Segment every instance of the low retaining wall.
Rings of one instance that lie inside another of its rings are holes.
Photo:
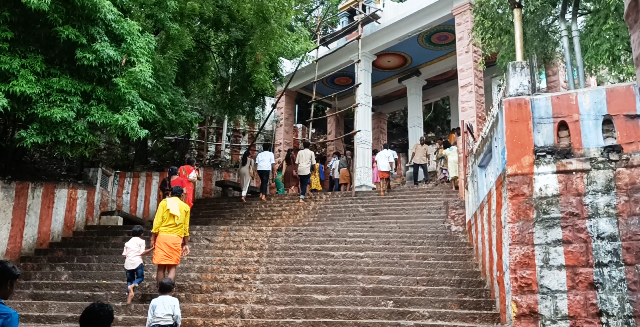
[[[469,159],[470,172],[467,178],[467,234],[475,250],[478,263],[498,302],[503,322],[519,326],[637,326],[640,315],[640,277],[638,271],[640,260],[640,117],[640,96],[635,85],[627,84],[531,97],[509,98],[493,116]],[[496,155],[487,160],[487,153],[500,153],[504,143],[504,162],[492,163]]]
[[[96,187],[70,183],[58,183],[0,182],[0,256],[10,260],[16,260],[22,255],[32,254],[36,248],[47,248],[50,242],[58,242],[63,237],[72,236],[73,231],[79,231],[84,230],[85,225],[91,225],[96,223],[100,212],[108,210],[108,192],[104,190],[96,191]]]

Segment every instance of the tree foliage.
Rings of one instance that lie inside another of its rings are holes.
[[[623,18],[624,2],[619,0],[583,0],[580,5],[579,20],[583,58],[587,73],[596,75],[604,72],[625,79],[633,77],[633,64],[631,60],[631,49],[629,35]],[[510,2],[506,0],[477,0],[474,5],[474,24],[473,33],[474,39],[485,55],[498,54],[498,64],[504,72],[509,61],[515,60],[515,42],[513,20],[513,12]],[[558,22],[561,0],[530,0],[523,2],[523,24],[525,56],[535,56],[539,64],[548,63],[558,58],[562,58],[561,31]],[[569,12],[567,16],[567,23],[570,28],[571,1],[569,1]]]
[[[95,158],[102,151],[128,147],[136,142],[146,147],[147,139],[162,140],[164,136],[182,135],[193,131],[198,120],[205,116],[256,117],[256,109],[264,106],[264,96],[274,96],[274,83],[284,78],[279,58],[295,59],[313,47],[309,32],[313,19],[304,18],[312,13],[329,8],[337,0],[110,0],[5,0],[0,3],[0,149],[4,154],[1,165],[32,151],[48,152],[60,158]]]

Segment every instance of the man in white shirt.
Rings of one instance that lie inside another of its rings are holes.
[[[181,313],[179,300],[172,296],[175,285],[174,280],[166,278],[159,282],[158,287],[159,294],[160,296],[152,300],[149,306],[147,323],[145,327],[172,326],[179,327],[181,324]]]
[[[256,162],[258,175],[261,181],[260,188],[262,201],[266,201],[266,197],[269,191],[270,182],[269,181],[270,175],[272,171],[275,171],[275,160],[274,155],[271,151],[271,144],[267,143],[263,143],[263,152],[259,153],[256,158]]]
[[[299,202],[304,204],[304,200],[309,183],[310,179],[311,171],[311,167],[316,165],[315,154],[309,149],[310,145],[310,142],[304,140],[303,145],[303,150],[299,151],[296,160],[296,164],[298,164],[298,175],[300,182],[300,189],[301,189]]]
[[[375,158],[377,164],[380,180],[381,190],[381,196],[384,196],[384,192],[388,184],[392,168],[394,163],[393,154],[389,149],[389,146],[386,142],[383,146],[383,150],[378,153]]]
[[[339,159],[340,153],[336,151],[336,152],[333,153],[333,156],[327,167],[329,171],[330,180],[329,187],[329,192],[333,192],[335,187],[335,184],[338,183],[339,185],[339,181],[336,180],[335,177],[334,171],[336,170],[339,163]]]
[[[391,180],[393,177],[394,173],[396,173],[398,165],[398,155],[396,151],[390,146],[389,150],[392,154],[393,160],[394,158],[394,163],[391,170],[388,183],[387,186],[387,190],[390,191],[391,189]]]

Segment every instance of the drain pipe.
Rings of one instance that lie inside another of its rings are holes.
[[[572,30],[572,34],[575,54],[578,74],[579,80],[580,88],[586,88],[584,69],[580,41],[580,34],[577,20],[579,8],[580,0],[574,0],[572,11],[572,24],[571,22]]]
[[[571,58],[571,52],[569,42],[569,34],[567,28],[566,20],[567,0],[563,0],[562,2],[560,15],[559,19],[559,23],[561,31],[564,52],[565,60],[565,66],[567,73],[567,78],[570,90],[575,90],[575,82],[573,76],[573,72]]]

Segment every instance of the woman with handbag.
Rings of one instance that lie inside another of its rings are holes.
[[[239,182],[242,188],[242,199],[241,197],[242,202],[246,202],[246,196],[251,182],[254,175],[254,160],[250,156],[250,151],[248,150],[243,153],[241,163],[241,167],[238,173],[239,178]]]

